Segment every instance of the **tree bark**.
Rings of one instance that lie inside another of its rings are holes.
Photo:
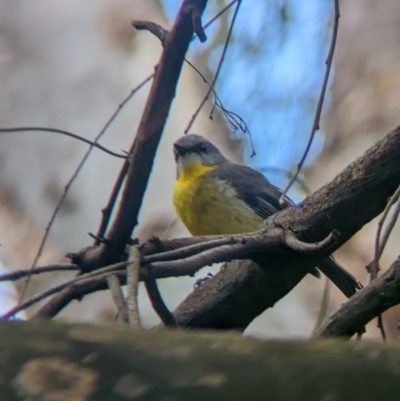
[[[293,232],[303,241],[317,242],[327,237],[332,230],[338,230],[341,236],[329,252],[335,251],[367,223],[383,211],[389,198],[400,184],[400,164],[397,159],[400,152],[400,127],[397,127],[347,167],[331,181],[306,199],[297,207],[290,207],[266,220],[263,227],[267,231],[277,226]],[[261,266],[250,262],[233,262],[211,279],[207,280],[184,300],[174,313],[179,325],[200,328],[211,328],[243,330],[260,314],[266,309],[271,307],[291,290],[325,255],[307,256],[289,251],[278,254],[267,254]]]
[[[144,332],[133,332],[126,327],[67,325],[44,322],[8,322],[0,324],[0,392],[2,401],[30,400],[41,401],[76,401],[161,400],[165,399],[182,400],[241,400],[245,399],[285,401],[304,400],[310,401],[335,400],[392,401],[400,391],[398,376],[400,369],[400,349],[395,345],[325,340],[309,342],[267,342],[244,338],[234,333],[192,332],[177,330],[156,330]]]

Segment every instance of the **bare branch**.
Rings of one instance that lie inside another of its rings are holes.
[[[204,43],[207,39],[207,37],[204,30],[202,26],[201,17],[202,17],[202,13],[199,8],[194,8],[192,14],[192,21],[194,33],[197,35],[201,43]]]
[[[207,92],[201,103],[198,108],[193,115],[187,126],[184,131],[185,135],[189,132],[193,124],[204,105],[207,101],[210,95],[217,80],[224,60],[227,50],[233,29],[236,18],[241,4],[241,0],[238,0],[236,7],[230,26],[224,47],[217,68],[215,75]]]
[[[106,274],[105,277],[108,277],[109,273],[120,269],[125,266],[126,266],[126,262],[124,262],[109,266],[108,266],[86,274],[78,276],[72,279],[65,283],[60,284],[42,292],[23,302],[19,302],[16,307],[15,307],[10,310],[4,315],[0,316],[0,320],[5,320],[13,316],[20,311],[28,308],[34,304],[52,295],[59,293],[69,287],[75,283],[87,280],[99,275]]]
[[[295,251],[307,254],[316,254],[320,253],[325,252],[334,245],[340,236],[339,232],[337,230],[333,230],[325,239],[316,243],[312,244],[306,243],[298,239],[293,232],[287,230],[284,234],[284,242],[286,246]]]
[[[106,207],[102,209],[102,218],[97,232],[96,239],[94,244],[99,246],[104,237],[105,233],[107,229],[111,215],[117,199],[120,191],[128,170],[129,164],[128,160],[126,160],[123,165],[118,175],[116,182],[115,182]]]
[[[276,229],[276,225],[292,231],[299,237],[316,242],[337,228],[342,235],[329,251],[337,249],[369,221],[381,213],[387,204],[387,200],[395,191],[399,185],[400,169],[397,156],[400,152],[400,126],[379,141],[361,157],[350,165],[333,180],[308,198],[298,207],[285,209],[264,222],[263,230]],[[192,326],[202,328],[214,328],[218,327],[243,329],[260,313],[273,305],[288,292],[315,266],[320,264],[323,255],[307,256],[300,253],[284,252],[264,255],[261,259],[267,261],[267,266],[263,267],[250,262],[241,262],[233,269],[228,267],[206,282],[186,299],[174,314],[179,326]],[[107,288],[105,278],[100,275],[89,280],[75,283],[54,298],[36,314],[43,318],[50,318],[54,316],[73,299],[79,299],[86,294],[101,289]],[[158,252],[165,252],[206,241],[221,239],[218,235],[211,238],[201,237],[163,241],[154,239],[143,246],[143,255],[148,255]],[[151,277],[146,267],[140,270],[141,280],[194,274],[197,270],[193,265],[184,264],[181,269],[176,266],[157,268],[151,265]],[[123,273],[117,272],[122,283],[125,279]]]
[[[197,8],[201,14],[205,7],[207,0],[184,0],[175,23],[166,40],[162,54],[155,73],[152,87],[134,140],[129,153],[129,166],[118,210],[106,238],[107,244],[100,244],[98,255],[94,260],[94,264],[89,270],[114,261],[115,255],[121,254],[137,223],[137,219],[142,203],[156,152],[172,102],[186,52],[193,34],[192,13]]]
[[[141,263],[141,253],[140,249],[138,245],[133,245],[130,249],[130,253],[127,266],[127,298],[128,314],[130,326],[134,329],[140,329],[141,325],[137,299],[138,293],[139,274]]]
[[[37,267],[32,271],[31,269],[19,270],[14,271],[10,272],[0,275],[0,281],[16,281],[30,275],[35,275],[43,273],[59,271],[75,271],[79,270],[79,266],[72,264],[56,264],[50,265]]]
[[[374,257],[370,264],[367,267],[368,272],[370,273],[369,278],[370,282],[376,278],[380,269],[379,268],[379,261],[391,232],[397,220],[398,214],[399,205],[398,205],[389,225],[385,233],[384,237],[381,242],[381,234],[384,223],[391,208],[396,201],[397,203],[400,193],[400,185],[395,193],[390,198],[383,212],[381,219],[379,220],[375,240],[375,246]]]
[[[160,25],[153,22],[147,21],[132,21],[132,26],[136,28],[138,30],[147,30],[157,37],[161,42],[164,45],[165,40],[168,34],[168,30],[164,28]]]
[[[112,274],[107,277],[107,283],[110,290],[111,295],[116,306],[118,311],[118,315],[125,324],[129,323],[127,305],[122,291],[120,282],[116,274]]]
[[[333,314],[317,332],[317,337],[351,337],[370,321],[391,307],[400,303],[400,256],[397,259],[386,272],[374,280],[366,287],[361,290],[348,301],[337,311]]]
[[[74,172],[66,186],[64,187],[64,191],[58,203],[55,208],[51,217],[47,225],[38,250],[32,263],[30,270],[33,271],[42,253],[52,226],[69,192],[70,188],[92,152],[94,146],[91,146],[87,151]],[[97,143],[104,134],[123,108],[130,100],[152,77],[152,75],[148,77],[132,90],[128,96],[121,102],[116,110],[95,138],[93,143]],[[29,274],[21,292],[19,299],[20,304],[26,293],[30,280],[30,276]],[[127,164],[126,159],[124,164]]]
[[[157,253],[147,256],[143,256],[143,263],[148,263],[174,260],[181,259],[198,254],[209,249],[218,247],[223,245],[227,245],[236,243],[240,243],[245,236],[241,235],[239,236],[230,236],[208,241],[204,239],[202,242],[182,247],[178,247],[177,249],[165,252]]]
[[[126,159],[127,158],[126,154],[122,154],[116,153],[104,147],[96,142],[97,141],[93,142],[83,137],[73,133],[63,130],[51,128],[43,127],[17,127],[13,128],[0,128],[0,133],[4,133],[27,132],[29,131],[34,132],[48,132],[61,134],[78,140],[88,144],[101,150],[106,153],[118,158]]]
[[[324,77],[318,102],[313,124],[307,145],[299,162],[295,173],[293,177],[287,185],[283,191],[279,201],[281,205],[286,205],[286,201],[285,198],[289,189],[293,184],[296,180],[305,161],[312,144],[314,137],[316,133],[320,128],[320,119],[324,100],[327,87],[332,64],[336,43],[338,31],[340,14],[339,7],[339,0],[334,0],[334,13],[335,11],[334,23],[330,47],[328,55],[326,62],[326,68]]]
[[[173,315],[165,304],[158,287],[156,280],[150,280],[144,282],[145,287],[152,306],[155,311],[164,325],[169,327],[176,326],[176,321]]]
[[[400,183],[400,165],[397,158],[400,153],[400,126],[388,134],[340,173],[337,177],[307,198],[297,207],[290,207],[276,214],[264,222],[265,231],[277,226],[293,231],[300,238],[309,242],[315,242],[327,236],[332,230],[337,229],[341,235],[337,242],[329,249],[329,253],[340,247],[344,243],[368,222],[381,213],[387,204],[387,200],[396,190]],[[174,312],[178,325],[199,328],[244,330],[253,319],[288,293],[314,266],[318,266],[322,272],[330,277],[322,255],[306,256],[295,253],[285,252],[264,255],[258,259],[259,265],[246,261],[234,261],[190,294]]]
[[[326,250],[333,246],[338,237],[337,234],[330,233],[327,238],[315,244],[307,244],[297,239],[293,233],[289,232],[285,232],[280,228],[276,227],[267,231],[260,230],[259,232],[243,235],[230,236],[224,240],[222,239],[189,246],[173,251],[160,254],[163,261],[157,261],[157,254],[147,258],[154,261],[149,266],[160,269],[166,269],[175,268],[180,270],[187,266],[195,267],[199,269],[204,266],[222,262],[230,261],[234,259],[251,258],[251,253],[282,252],[286,246],[295,251],[310,255],[328,251]],[[170,255],[175,255],[177,260],[171,260]]]

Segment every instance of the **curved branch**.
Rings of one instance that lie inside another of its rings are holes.
[[[284,244],[294,251],[303,253],[308,254],[314,254],[323,253],[329,250],[333,246],[340,236],[339,232],[337,230],[333,230],[325,239],[316,243],[307,243],[299,240],[294,233],[290,231],[286,231],[284,234]]]
[[[43,132],[48,132],[61,134],[78,140],[88,144],[101,150],[110,155],[120,158],[127,159],[127,154],[122,154],[116,153],[104,147],[96,142],[93,142],[83,137],[64,130],[42,127],[17,127],[13,128],[0,128],[0,133],[4,133],[25,132],[29,131],[38,132],[36,131]]]

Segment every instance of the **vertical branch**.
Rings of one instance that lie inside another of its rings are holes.
[[[330,47],[327,59],[326,60],[326,68],[324,77],[318,102],[315,116],[308,142],[301,158],[297,166],[296,172],[283,191],[279,201],[282,206],[286,204],[285,198],[288,191],[296,180],[307,157],[309,151],[311,147],[315,134],[320,128],[320,119],[324,100],[327,87],[333,59],[337,38],[340,14],[339,7],[339,0],[334,0],[334,7],[335,11],[334,23]]]
[[[141,253],[140,249],[138,245],[133,245],[130,250],[130,255],[128,259],[127,268],[127,298],[128,314],[129,322],[132,328],[136,329],[140,329],[141,327],[140,317],[138,309],[138,300],[137,302],[138,295],[139,273],[141,261]]]
[[[203,12],[208,0],[185,0],[182,5],[173,27],[166,38],[162,55],[157,67],[150,92],[135,138],[130,150],[128,171],[119,207],[114,220],[107,236],[107,243],[102,246],[102,256],[107,255],[111,258],[120,253],[124,247],[138,221],[138,216],[153,164],[154,159],[175,93],[185,56],[187,50],[194,31],[192,14],[196,10],[197,20]]]
[[[107,277],[107,284],[109,288],[114,302],[118,310],[118,315],[125,324],[129,322],[127,305],[121,288],[121,284],[117,275],[112,273],[111,275]]]

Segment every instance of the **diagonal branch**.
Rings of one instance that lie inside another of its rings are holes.
[[[129,164],[119,206],[114,219],[103,243],[99,245],[97,252],[91,252],[90,258],[83,260],[82,270],[91,270],[115,262],[124,252],[126,244],[138,222],[138,216],[153,165],[154,159],[176,90],[177,85],[186,53],[194,31],[192,14],[196,12],[199,16],[203,13],[207,0],[184,0],[182,4],[173,27],[165,39],[163,51],[156,70],[148,98],[133,142],[130,149],[128,158]]]
[[[400,182],[400,165],[397,160],[400,149],[400,126],[379,141],[361,157],[350,165],[333,180],[305,200],[299,207],[285,209],[264,222],[263,230],[267,233],[278,227],[293,231],[298,238],[312,242],[328,236],[335,228],[342,234],[325,254],[326,255],[338,248],[367,223],[383,211],[390,196],[394,193]],[[205,282],[191,294],[175,311],[175,317],[178,325],[202,328],[227,328],[243,330],[255,317],[274,304],[291,290],[308,272],[312,267],[320,264],[324,254],[309,256],[294,252],[282,252],[264,255],[261,259],[263,266],[247,261],[234,262],[211,279]],[[98,276],[90,281],[79,282],[64,290],[38,312],[38,317],[49,318],[54,316],[73,299],[78,299],[88,293],[107,288],[104,277]],[[204,236],[196,238],[159,241],[155,239],[143,246],[144,259],[155,252],[164,252],[208,241]],[[151,268],[151,277],[156,278],[168,277],[176,274],[177,270],[162,268]],[[179,270],[179,274],[194,275],[191,264],[185,264],[185,270]],[[122,283],[125,279],[123,273],[117,272]],[[145,280],[150,278],[143,276],[145,269],[142,270],[141,279]],[[222,238],[217,236],[211,238],[212,242]]]
[[[400,183],[400,165],[397,158],[400,153],[400,126],[389,133],[349,166],[333,180],[303,201],[298,207],[285,209],[264,222],[264,228],[267,232],[277,226],[293,231],[297,237],[308,242],[315,242],[329,235],[332,230],[337,229],[341,235],[329,251],[332,252],[343,244],[367,223],[382,212],[387,204],[387,200],[395,191]],[[292,289],[307,273],[314,266],[319,266],[323,272],[325,268],[321,262],[323,255],[307,256],[285,252],[272,254],[264,257],[261,266],[251,262],[233,262],[211,279],[206,281],[188,296],[174,312],[178,325],[200,328],[211,328],[244,330],[251,321],[266,309],[272,306]]]
[[[400,255],[387,271],[379,277],[373,280],[370,284],[355,295],[330,317],[326,323],[316,332],[316,337],[350,337],[357,333],[360,329],[373,319],[391,307],[400,303]]]

